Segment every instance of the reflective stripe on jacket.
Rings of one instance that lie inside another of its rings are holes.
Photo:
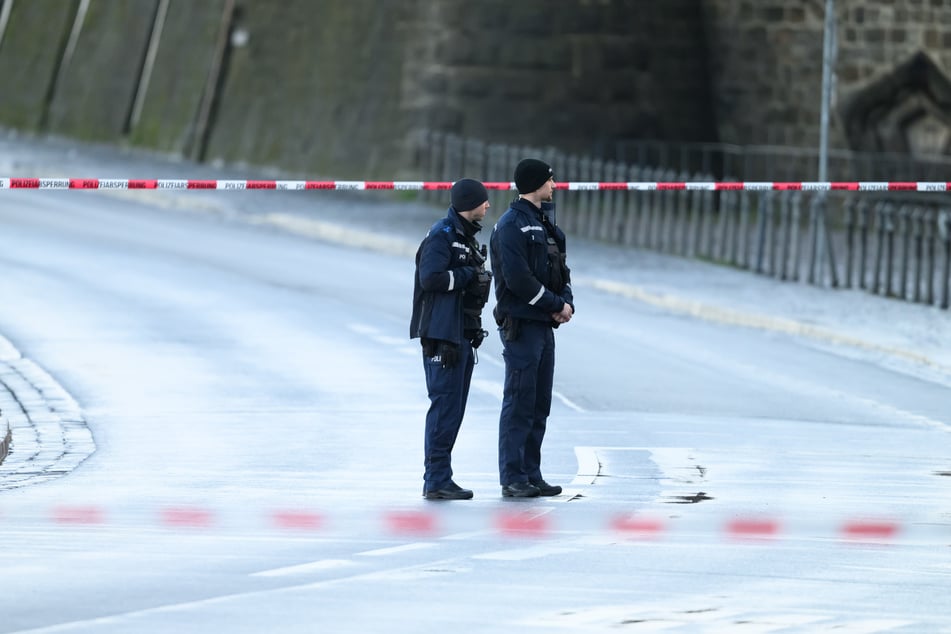
[[[565,265],[563,275],[552,274],[552,259],[549,255],[550,237],[563,261],[566,247],[565,233],[548,221],[547,213],[555,208],[551,203],[544,203],[541,210],[525,199],[517,199],[501,217],[495,227],[490,240],[491,263],[495,284],[498,316],[502,317],[510,315],[515,318],[552,322],[551,314],[561,311],[566,303],[574,305],[570,281],[570,272]],[[553,288],[553,282],[560,277],[563,281],[560,288]]]
[[[433,225],[420,245],[416,255],[416,273],[414,285],[413,311],[410,326],[410,337],[446,340],[458,344],[463,340],[463,293],[475,274],[469,242],[461,219],[455,209],[450,207],[446,216]]]

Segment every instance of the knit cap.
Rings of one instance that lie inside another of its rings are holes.
[[[553,178],[553,171],[550,165],[538,159],[532,158],[526,158],[519,162],[515,170],[514,177],[515,184],[519,194],[527,194],[537,190],[550,179]]]
[[[451,205],[455,208],[457,212],[463,212],[470,211],[479,207],[488,200],[488,195],[485,187],[481,182],[467,177],[456,182],[452,185],[450,193]]]

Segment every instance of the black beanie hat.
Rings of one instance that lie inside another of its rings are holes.
[[[450,194],[451,204],[458,212],[464,212],[473,210],[480,206],[488,200],[488,195],[485,186],[480,182],[473,179],[465,178],[456,182],[452,185]]]
[[[535,191],[553,177],[553,171],[550,165],[538,159],[528,158],[519,162],[515,170],[514,177],[515,184],[519,194],[527,194]]]

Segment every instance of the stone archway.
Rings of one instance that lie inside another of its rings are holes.
[[[923,52],[918,52],[908,60],[895,68],[892,72],[853,93],[842,105],[839,111],[848,142],[852,150],[863,152],[885,152],[905,154],[918,157],[931,157],[951,154],[951,79]]]

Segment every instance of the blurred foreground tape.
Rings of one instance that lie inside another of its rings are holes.
[[[483,506],[461,503],[422,503],[419,507],[397,508],[346,508],[338,512],[291,508],[264,510],[237,505],[212,508],[197,504],[148,506],[147,502],[124,505],[67,503],[45,507],[23,506],[0,508],[0,532],[8,528],[35,530],[50,527],[61,530],[153,530],[228,533],[277,533],[301,537],[427,539],[478,534],[488,538],[556,539],[561,537],[602,534],[626,542],[666,540],[692,543],[726,541],[760,544],[799,539],[878,544],[924,543],[951,546],[951,523],[945,520],[899,520],[892,518],[830,518],[733,515],[720,519],[708,513],[694,515],[687,513],[666,516],[637,513],[607,513],[602,516],[583,505],[528,505],[515,509],[503,503]]]
[[[896,522],[888,521],[862,520],[860,521],[848,521],[842,527],[842,537],[847,540],[851,541],[882,540],[893,540],[900,534],[900,525]]]
[[[277,511],[272,514],[274,525],[276,528],[317,530],[323,527],[323,518],[320,514],[316,513],[301,511]]]
[[[666,529],[665,523],[658,518],[633,516],[631,515],[620,515],[612,519],[610,526],[616,532],[627,537],[641,539],[649,539],[661,537]]]
[[[105,515],[103,510],[97,507],[91,506],[58,506],[53,509],[52,516],[53,522],[59,524],[100,525],[105,523]]]
[[[171,527],[182,527],[205,528],[212,527],[214,520],[214,514],[208,510],[197,508],[167,508],[160,511],[161,525]]]
[[[397,535],[424,536],[430,536],[436,533],[437,519],[434,514],[423,511],[389,511],[384,514],[384,522],[388,532]]]
[[[529,511],[521,512],[504,512],[499,514],[496,519],[496,530],[504,536],[533,537],[538,538],[546,536],[550,530],[549,517],[545,515]]]
[[[726,531],[730,537],[742,539],[760,539],[777,537],[781,531],[781,526],[779,522],[768,518],[760,519],[738,519],[727,522]]]

